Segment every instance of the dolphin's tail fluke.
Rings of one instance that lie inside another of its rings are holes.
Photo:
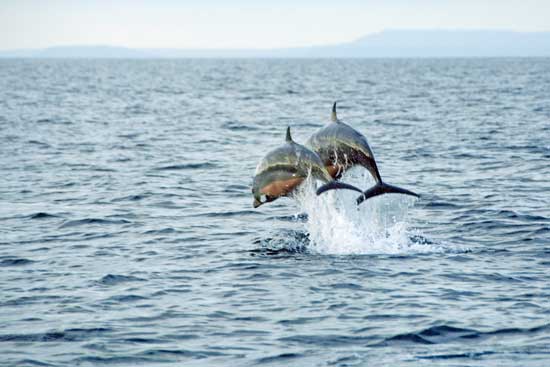
[[[333,180],[321,186],[321,187],[317,189],[316,194],[319,195],[325,192],[330,190],[341,189],[346,189],[355,191],[363,193],[362,192],[362,190],[352,185],[337,181]]]
[[[416,197],[420,197],[419,195],[406,189],[405,189],[382,182],[379,182],[374,186],[367,190],[363,192],[361,196],[358,197],[356,201],[358,206],[364,201],[370,198],[380,195],[391,193],[401,194],[414,196]]]

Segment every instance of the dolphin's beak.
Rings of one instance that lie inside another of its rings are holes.
[[[263,203],[256,198],[254,198],[253,205],[254,208],[256,208],[263,204]]]

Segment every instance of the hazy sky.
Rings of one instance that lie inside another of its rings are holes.
[[[550,30],[550,0],[466,0],[456,1],[434,0],[388,0],[384,1],[334,0],[308,0],[304,1],[276,0],[263,1],[241,0],[224,1],[218,0],[179,1],[171,0],[146,1],[140,0],[107,1],[63,0],[0,0],[0,49],[27,48],[39,48],[59,45],[96,44],[149,48],[267,48],[327,44],[351,41],[366,34],[388,29],[405,28],[409,29],[444,28],[477,29],[507,29],[523,31]]]

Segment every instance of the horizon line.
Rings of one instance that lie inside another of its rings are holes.
[[[210,51],[260,51],[290,50],[313,47],[327,47],[352,44],[370,36],[374,36],[388,32],[427,32],[425,31],[437,32],[501,32],[525,34],[550,33],[550,29],[546,30],[527,31],[502,28],[389,28],[384,30],[364,34],[351,40],[334,43],[312,44],[297,46],[265,47],[256,47],[252,48],[242,47],[235,48],[231,47],[156,47],[152,46],[144,47],[135,47],[123,45],[100,43],[89,43],[55,44],[41,47],[21,48],[0,48],[0,52],[42,51],[48,49],[77,47],[82,48],[92,48],[96,47],[125,49],[130,50],[178,50],[207,52]]]

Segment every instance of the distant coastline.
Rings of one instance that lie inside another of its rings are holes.
[[[333,45],[272,49],[192,49],[132,48],[105,45],[85,46],[81,45],[52,47],[41,49],[0,50],[0,58],[136,58],[140,59],[157,58],[402,58],[475,57],[550,57],[550,32],[520,32],[501,30],[387,30],[360,38],[352,42]]]

